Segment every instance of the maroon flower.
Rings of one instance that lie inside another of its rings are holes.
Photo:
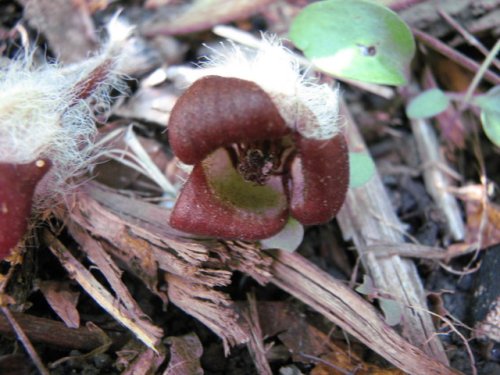
[[[177,200],[170,218],[170,224],[175,228],[189,233],[230,239],[257,240],[267,238],[279,232],[285,225],[289,215],[306,225],[323,223],[332,219],[339,210],[344,201],[348,186],[349,175],[347,146],[343,135],[338,134],[327,140],[308,138],[296,131],[308,124],[287,124],[269,95],[255,83],[243,79],[208,76],[197,81],[181,96],[172,110],[168,130],[170,144],[174,152],[181,161],[194,167]],[[314,115],[310,113],[298,120],[305,122],[314,120]]]
[[[26,164],[0,163],[0,260],[4,259],[19,242],[26,231],[31,210],[34,191],[38,183],[50,168],[50,163],[44,160],[38,160],[34,162]]]

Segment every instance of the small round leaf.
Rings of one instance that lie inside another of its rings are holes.
[[[473,103],[478,106],[483,110],[488,111],[500,111],[500,85],[497,85],[488,91],[486,94],[478,96],[473,100]]]
[[[493,111],[483,110],[481,113],[481,121],[483,129],[488,138],[498,147],[500,147],[500,111]]]
[[[423,92],[411,100],[406,109],[406,113],[408,117],[412,119],[416,119],[427,118],[432,117],[446,110],[450,103],[449,99],[444,92],[438,89],[431,89]]]
[[[375,173],[375,165],[371,156],[366,153],[359,153],[351,152],[349,154],[350,176],[350,187],[353,188],[359,187],[363,185],[371,179]]]
[[[415,42],[409,28],[400,18],[397,14],[385,7],[365,0],[328,0],[314,3],[304,8],[291,24],[290,37],[294,43],[319,69],[336,76],[376,83],[392,85],[402,85],[406,83],[404,71],[415,53]]]
[[[370,298],[371,298],[376,295],[377,292],[372,278],[365,274],[364,276],[363,274],[363,282],[357,287],[355,289],[358,293],[366,295]]]
[[[498,147],[500,147],[500,86],[497,85],[491,89],[485,94],[477,97],[473,100],[473,103],[481,108],[481,121],[483,129],[488,138]]]

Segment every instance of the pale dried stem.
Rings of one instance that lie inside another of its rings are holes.
[[[435,329],[430,315],[426,312],[427,308],[425,293],[415,265],[411,260],[404,259],[396,255],[388,257],[378,257],[376,252],[369,250],[371,246],[385,244],[404,244],[403,226],[394,211],[387,193],[378,174],[376,172],[371,180],[361,187],[350,190],[343,208],[337,217],[345,239],[353,241],[360,256],[364,267],[378,289],[392,292],[395,300],[400,301],[403,315],[402,324],[403,335],[414,345],[421,348],[428,355],[448,365],[448,359],[441,343],[434,333]],[[346,131],[350,151],[364,151],[366,147],[350,115],[343,105],[343,115],[347,122]],[[420,306],[418,310],[409,306]]]
[[[477,248],[475,245],[465,249],[454,247],[450,247],[446,250],[440,247],[436,247],[407,243],[400,243],[396,244],[392,243],[393,244],[383,244],[367,246],[366,251],[374,252],[377,257],[389,257],[394,255],[398,255],[402,257],[425,259],[429,259],[442,260],[446,262],[455,257],[462,256],[469,253],[475,252]]]
[[[423,164],[427,166],[423,171],[423,175],[426,189],[446,219],[446,224],[451,235],[455,241],[460,241],[464,239],[465,235],[465,227],[456,198],[450,192],[451,183],[448,177],[441,169],[435,166],[448,164],[440,151],[440,146],[435,132],[428,120],[422,119],[415,119],[411,121],[412,132],[415,138],[420,159]]]

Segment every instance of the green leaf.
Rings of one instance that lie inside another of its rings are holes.
[[[290,217],[287,223],[283,229],[275,235],[267,239],[261,240],[262,249],[279,249],[284,250],[288,252],[294,252],[298,248],[301,243],[303,239],[304,233],[304,227],[296,220]]]
[[[383,312],[385,319],[386,323],[390,326],[394,326],[400,323],[402,318],[402,312],[400,304],[396,301],[384,298],[379,298],[379,305]]]
[[[443,91],[434,88],[423,92],[411,100],[406,108],[406,113],[409,118],[413,119],[428,118],[436,115],[444,111],[450,105],[450,101]]]
[[[371,298],[375,296],[377,292],[372,279],[367,274],[363,275],[363,282],[357,287],[355,289],[358,293],[366,295]]]
[[[314,3],[304,8],[294,20],[290,30],[290,38],[299,49],[320,69],[335,76],[375,83],[394,85],[402,85],[406,83],[404,72],[415,52],[415,42],[409,28],[400,18],[397,14],[385,7],[365,0],[328,0]]]
[[[481,121],[483,129],[488,138],[498,147],[500,147],[500,86],[497,85],[488,91],[486,94],[475,97],[473,103],[481,108]]]
[[[498,147],[500,147],[500,111],[491,111],[483,110],[481,113],[481,120],[483,129],[488,138]]]
[[[486,93],[486,94],[478,96],[474,98],[473,103],[478,106],[483,110],[488,111],[500,111],[500,86],[495,86]]]
[[[353,188],[359,187],[363,185],[371,179],[375,173],[375,165],[371,156],[366,153],[361,153],[349,152],[350,178],[350,187]]]

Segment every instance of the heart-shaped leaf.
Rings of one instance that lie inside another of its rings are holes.
[[[408,117],[413,119],[426,118],[432,117],[446,110],[450,103],[449,99],[444,92],[435,88],[424,91],[410,101],[406,109],[406,113]]]
[[[405,71],[415,52],[415,43],[410,30],[397,14],[385,7],[369,1],[359,0],[328,0],[316,2],[304,8],[292,23],[290,31],[290,38],[319,69],[336,76],[376,83],[394,85],[406,84]]]

